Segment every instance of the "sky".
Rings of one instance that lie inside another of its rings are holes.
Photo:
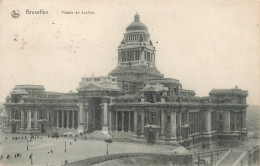
[[[157,0],[124,1],[114,0],[103,1],[75,0],[41,0],[36,2],[32,0],[17,1],[13,0],[0,0],[0,102],[3,102],[15,85],[24,84],[32,84],[43,85],[47,91],[69,92],[71,90],[75,92],[82,77],[97,76],[105,76],[117,66],[117,48],[121,41],[126,28],[134,19],[136,12],[140,15],[140,19],[148,28],[152,40],[156,49],[156,65],[159,71],[167,78],[174,78],[181,81],[183,89],[195,90],[197,96],[206,96],[213,88],[218,89],[234,88],[236,85],[243,90],[248,90],[248,104],[260,104],[260,31],[259,27],[260,17],[260,8],[259,1],[247,0],[240,1],[224,0],[206,1],[208,0],[187,1],[167,0],[163,1]],[[27,8],[31,11],[44,10],[49,14],[26,14]],[[15,19],[11,17],[11,10],[20,10],[20,17]],[[75,11],[90,11],[96,14],[75,14]],[[62,14],[62,11],[74,12],[74,14]]]

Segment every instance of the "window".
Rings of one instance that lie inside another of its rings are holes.
[[[170,116],[167,116],[167,123],[170,123],[171,121]]]
[[[222,130],[222,124],[219,124],[219,130]]]
[[[222,114],[221,112],[219,115],[219,120],[222,120],[223,119]]]
[[[152,124],[156,124],[156,113],[155,112],[151,112],[151,119],[150,123]]]

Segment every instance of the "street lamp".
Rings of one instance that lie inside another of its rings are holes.
[[[65,153],[66,151],[66,141],[65,143]]]
[[[27,141],[27,152],[28,150],[28,139]]]
[[[107,149],[106,153],[108,156],[108,142],[107,145]]]

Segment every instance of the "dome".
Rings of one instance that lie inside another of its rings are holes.
[[[148,33],[148,29],[146,25],[141,22],[140,23],[140,18],[138,14],[137,13],[134,17],[134,22],[131,23],[126,29],[126,31],[131,31],[140,30],[147,31]]]

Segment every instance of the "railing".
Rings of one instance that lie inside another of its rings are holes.
[[[107,161],[116,159],[134,157],[142,157],[147,156],[155,158],[155,157],[158,158],[163,161],[163,160],[167,159],[172,161],[172,159],[176,159],[176,163],[181,164],[188,165],[192,163],[192,159],[191,155],[166,154],[156,153],[135,153],[131,152],[133,153],[114,154],[105,155],[99,156],[94,157],[80,160],[78,161],[71,162],[64,165],[78,165],[76,166],[85,165],[91,165],[96,164]]]

